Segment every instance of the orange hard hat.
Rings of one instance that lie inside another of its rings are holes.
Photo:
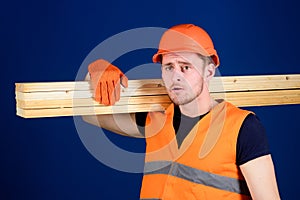
[[[153,62],[158,63],[156,62],[161,62],[162,56],[163,54],[171,52],[192,52],[202,54],[200,55],[211,57],[211,58],[216,66],[217,67],[220,65],[219,58],[213,44],[212,40],[206,31],[199,27],[195,25],[191,24],[183,24],[177,25],[172,27],[165,32],[162,36],[159,44],[159,48],[157,52],[153,57]]]

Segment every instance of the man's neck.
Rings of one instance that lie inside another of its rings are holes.
[[[208,112],[215,106],[219,103],[212,98],[213,97],[207,96],[209,97],[202,98],[198,98],[188,104],[180,105],[179,106],[181,113],[187,116],[191,117],[195,117],[206,114]]]

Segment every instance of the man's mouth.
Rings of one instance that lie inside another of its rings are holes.
[[[179,86],[175,86],[171,88],[171,91],[179,91],[183,90],[183,88]]]

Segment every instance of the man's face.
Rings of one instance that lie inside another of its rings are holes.
[[[162,64],[162,78],[170,98],[175,104],[179,105],[183,105],[189,103],[198,98],[201,94],[203,90],[203,86],[204,82],[203,78],[205,70],[205,65],[204,60],[200,58],[198,54],[194,53],[184,52],[178,53],[169,53],[163,55]]]

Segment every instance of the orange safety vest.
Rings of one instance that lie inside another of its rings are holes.
[[[249,191],[243,176],[239,168],[236,164],[236,146],[238,134],[245,117],[251,112],[240,109],[227,102],[223,101],[216,106],[196,124],[184,140],[179,149],[177,144],[175,132],[173,126],[174,104],[170,105],[165,112],[154,112],[148,113],[145,130],[146,142],[146,150],[144,174],[140,196],[140,199],[186,200],[206,199],[211,200],[228,199],[232,200],[239,199],[251,199]]]

